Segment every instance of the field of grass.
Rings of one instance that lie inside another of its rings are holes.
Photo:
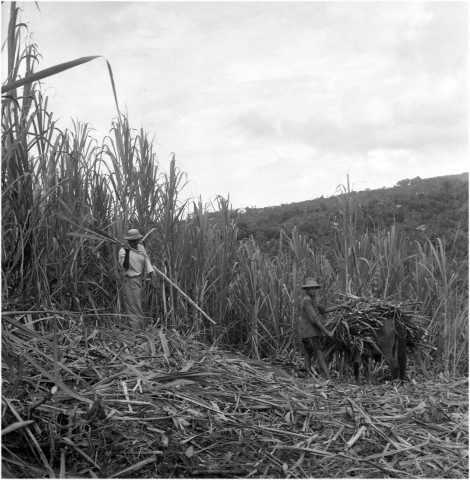
[[[237,222],[229,201],[220,197],[212,204],[180,198],[186,178],[173,159],[167,169],[161,167],[148,134],[131,128],[125,115],[118,110],[108,137],[99,145],[85,122],[63,131],[55,121],[39,85],[37,45],[22,43],[22,26],[13,1],[6,52],[8,56],[8,78],[2,89],[2,396],[3,474],[19,477],[56,476],[193,477],[255,477],[356,476],[355,471],[367,478],[377,476],[467,478],[468,426],[465,421],[468,410],[468,262],[457,261],[445,246],[452,238],[412,243],[395,228],[384,231],[360,231],[355,222],[357,205],[347,182],[338,200],[340,216],[333,245],[314,245],[295,229],[281,232],[276,255],[266,256],[253,239],[237,240]],[[391,384],[356,387],[339,382],[337,388],[317,386],[302,375],[296,326],[302,282],[310,275],[322,280],[322,302],[335,303],[350,295],[412,305],[412,313],[423,321],[428,349],[425,361],[429,379],[410,363],[409,384],[401,389]],[[148,317],[148,333],[132,337],[122,326],[121,287],[117,253],[129,227],[148,233],[145,245],[158,272],[158,291],[144,287],[144,309]],[[88,57],[43,73],[50,76],[92,58]],[[217,441],[225,445],[217,454]]]

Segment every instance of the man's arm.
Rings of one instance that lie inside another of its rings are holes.
[[[119,263],[124,270],[126,271],[130,268],[129,261],[129,250],[130,246],[126,245],[119,251]]]
[[[157,281],[157,276],[154,268],[151,262],[147,252],[144,246],[141,246],[141,251],[144,255],[145,269],[147,274],[149,274],[151,279],[152,285],[154,288],[158,288]]]
[[[122,266],[125,271],[129,270],[130,266],[129,258],[130,252],[130,246],[128,245],[124,245],[125,254],[124,255],[124,259],[122,263]]]
[[[326,307],[326,306],[321,307],[323,312],[324,313],[328,313],[333,312],[341,308],[348,308],[350,307],[348,303],[344,303],[342,304],[338,304],[340,305]]]

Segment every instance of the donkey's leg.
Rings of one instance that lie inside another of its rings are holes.
[[[388,317],[383,320],[383,325],[377,333],[377,344],[390,367],[392,379],[397,379],[398,377],[397,348],[396,342],[395,323],[393,317]]]

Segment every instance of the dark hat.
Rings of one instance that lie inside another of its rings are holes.
[[[303,289],[313,288],[317,289],[321,288],[321,285],[313,278],[307,278],[305,284],[300,287]]]

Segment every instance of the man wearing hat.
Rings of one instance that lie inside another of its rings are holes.
[[[124,271],[123,288],[123,302],[125,314],[127,315],[129,326],[133,329],[138,330],[142,330],[145,326],[141,295],[142,283],[148,273],[152,278],[152,285],[156,288],[156,275],[148,256],[145,247],[138,241],[143,238],[137,229],[130,229],[124,238],[129,243],[119,250],[119,262]]]
[[[321,348],[320,337],[323,331],[330,338],[334,335],[334,331],[330,331],[325,328],[320,319],[320,315],[340,309],[350,307],[346,303],[335,306],[323,306],[318,304],[316,297],[316,292],[322,286],[313,278],[307,278],[305,284],[300,287],[306,292],[301,301],[300,327],[299,331],[301,339],[305,352],[304,362],[306,370],[313,375],[311,364],[312,357],[315,353],[321,370],[328,380],[331,380],[327,366],[324,354]]]

